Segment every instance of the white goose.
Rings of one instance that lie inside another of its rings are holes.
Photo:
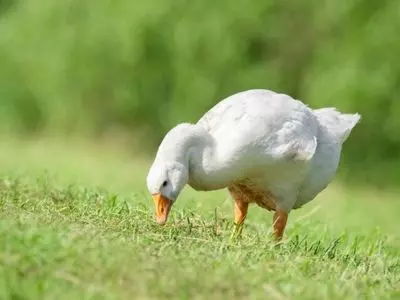
[[[172,205],[186,184],[197,190],[207,191],[227,188],[234,199],[236,233],[240,233],[250,203],[254,203],[268,210],[275,211],[273,218],[274,235],[277,239],[281,239],[285,228],[289,212],[312,200],[332,181],[339,163],[342,146],[360,119],[360,114],[343,114],[332,108],[326,108],[313,110],[301,102],[286,95],[267,90],[247,90],[233,95],[221,101],[210,110],[195,124],[179,124],[168,132],[161,143],[147,178],[147,186],[155,202],[157,222],[162,225],[166,222]]]

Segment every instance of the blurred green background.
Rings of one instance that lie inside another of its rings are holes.
[[[360,112],[363,118],[346,144],[340,176],[355,184],[372,184],[379,187],[395,186],[400,178],[400,102],[397,98],[400,90],[400,1],[357,0],[341,1],[243,1],[212,0],[194,1],[177,0],[171,1],[150,0],[146,1],[22,0],[0,0],[0,123],[2,134],[28,138],[52,135],[64,137],[79,136],[90,139],[123,137],[126,141],[134,141],[140,145],[139,151],[152,153],[166,131],[179,122],[186,121],[194,122],[209,108],[224,97],[246,89],[265,88],[285,93],[302,100],[313,107],[335,106],[344,112]]]

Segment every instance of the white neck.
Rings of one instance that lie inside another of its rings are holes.
[[[195,190],[212,190],[226,187],[231,179],[227,178],[228,173],[226,169],[227,165],[219,158],[216,141],[205,129],[197,125],[184,123],[178,125],[169,131],[160,145],[156,160],[169,161],[177,161],[186,167],[189,172],[189,183]]]

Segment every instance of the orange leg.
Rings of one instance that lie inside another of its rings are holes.
[[[247,215],[248,207],[249,204],[246,202],[241,201],[237,199],[235,199],[235,224],[240,225],[242,225],[244,222]]]
[[[236,238],[241,236],[242,228],[243,230],[243,224],[245,219],[247,215],[248,207],[249,204],[247,202],[239,201],[235,199],[235,226],[234,230],[231,235],[231,239]]]
[[[288,217],[288,213],[281,210],[277,209],[275,213],[274,214],[273,219],[274,235],[275,239],[279,241],[282,239],[283,235],[286,225]]]
[[[234,200],[234,219],[235,227],[233,232],[232,233],[231,238],[237,237],[241,235],[243,224],[246,218],[248,210],[248,205],[250,204],[244,201],[243,202],[241,195],[237,193],[233,189],[229,189],[230,193]]]

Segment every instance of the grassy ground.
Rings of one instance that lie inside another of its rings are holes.
[[[335,183],[310,204],[290,215],[285,242],[281,247],[274,247],[269,238],[271,214],[256,207],[251,208],[242,239],[236,243],[229,240],[232,216],[232,204],[225,191],[199,193],[186,189],[174,207],[168,225],[159,228],[153,220],[153,204],[144,186],[149,160],[111,148],[48,142],[27,144],[4,142],[0,145],[0,290],[0,299],[400,299],[400,247],[399,220],[400,203],[395,194],[369,189],[350,191]]]

